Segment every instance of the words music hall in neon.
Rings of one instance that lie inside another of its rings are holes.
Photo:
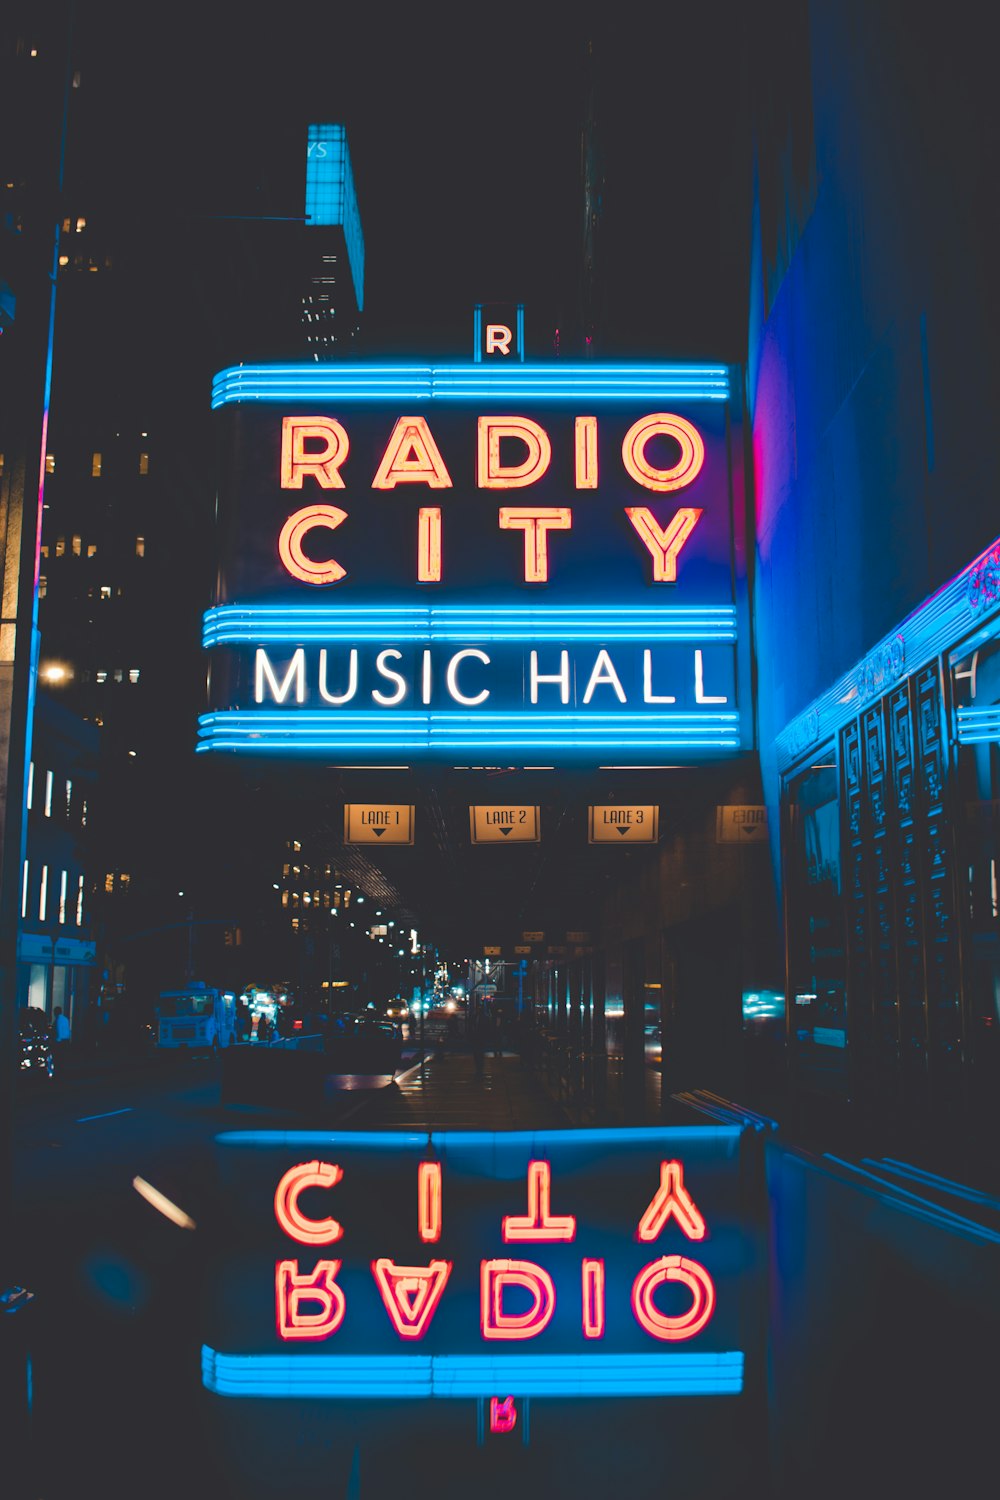
[[[551,1323],[559,1298],[572,1297],[579,1309],[583,1339],[596,1342],[604,1337],[606,1320],[606,1284],[604,1259],[582,1256],[576,1286],[557,1288],[552,1272],[535,1258],[546,1244],[569,1244],[577,1238],[577,1217],[556,1201],[550,1162],[535,1159],[528,1163],[524,1212],[502,1215],[500,1230],[503,1244],[522,1248],[519,1254],[481,1259],[479,1270],[479,1330],[483,1341],[524,1341],[538,1338]],[[655,1341],[680,1342],[696,1337],[712,1319],[716,1298],[713,1280],[701,1262],[677,1252],[656,1257],[641,1267],[631,1284],[630,1307],[636,1324]],[[275,1312],[278,1335],[284,1341],[317,1341],[333,1337],[351,1314],[339,1279],[341,1259],[320,1258],[307,1268],[298,1259],[281,1258],[275,1266]],[[454,1264],[446,1258],[429,1258],[425,1265],[399,1265],[389,1257],[377,1257],[370,1265],[373,1287],[396,1336],[406,1342],[425,1337],[447,1292]],[[283,1233],[297,1244],[315,1248],[336,1244],[345,1230],[334,1216],[315,1218],[305,1215],[299,1200],[308,1189],[334,1189],[344,1176],[341,1166],[316,1160],[297,1164],[283,1174],[274,1193],[274,1216]],[[636,1223],[635,1239],[649,1245],[672,1225],[690,1242],[704,1240],[708,1227],[685,1182],[681,1161],[661,1161],[659,1184],[651,1183],[649,1200]],[[440,1162],[423,1162],[417,1169],[417,1217],[419,1237],[426,1244],[438,1243],[443,1230],[446,1195]],[[680,1309],[667,1312],[657,1300],[657,1291],[670,1283],[681,1291]]]

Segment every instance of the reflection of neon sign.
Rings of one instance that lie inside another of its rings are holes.
[[[637,1324],[655,1340],[676,1342],[692,1338],[705,1328],[715,1309],[715,1286],[709,1273],[702,1264],[676,1254],[661,1257],[642,1267],[632,1283],[631,1305]],[[553,1277],[544,1266],[527,1259],[489,1258],[480,1262],[480,1329],[482,1340],[522,1341],[537,1338],[549,1326],[556,1308],[557,1294]],[[311,1272],[300,1270],[298,1261],[281,1259],[275,1274],[276,1321],[280,1339],[325,1339],[337,1332],[344,1320],[347,1299],[336,1279],[342,1262],[320,1260]],[[431,1325],[453,1269],[452,1261],[433,1260],[426,1266],[401,1266],[382,1256],[370,1266],[382,1303],[398,1337],[409,1341],[423,1338]],[[299,1206],[299,1196],[309,1188],[333,1188],[344,1179],[340,1165],[311,1160],[292,1167],[281,1177],[274,1199],[275,1218],[284,1233],[299,1243],[321,1245],[342,1237],[343,1227],[334,1218],[309,1219]],[[527,1214],[502,1216],[502,1235],[505,1242],[560,1243],[574,1240],[577,1230],[576,1216],[551,1213],[552,1172],[548,1161],[534,1160],[527,1167]],[[704,1239],[707,1226],[684,1183],[680,1161],[661,1161],[661,1183],[638,1223],[636,1238],[647,1243],[659,1237],[672,1217],[687,1239]],[[602,1339],[605,1327],[605,1261],[585,1257],[581,1263],[582,1327],[586,1340]],[[442,1227],[442,1180],[440,1164],[424,1162],[418,1166],[418,1220],[421,1240],[438,1240]],[[656,1290],[669,1283],[681,1284],[690,1295],[690,1304],[679,1312],[665,1313],[654,1301]]]

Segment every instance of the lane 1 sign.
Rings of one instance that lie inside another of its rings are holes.
[[[346,804],[344,811],[344,844],[397,844],[412,845],[414,841],[414,809],[413,805]]]
[[[473,844],[490,843],[539,842],[539,808],[535,806],[471,806],[470,811],[471,840]]]
[[[589,809],[589,843],[656,843],[658,838],[659,807],[654,805],[615,805],[593,805]]]

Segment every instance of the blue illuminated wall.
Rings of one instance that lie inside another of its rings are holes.
[[[342,226],[358,309],[363,310],[364,274],[364,241],[345,126],[332,124],[310,124],[308,128],[306,178],[306,217],[311,226]]]
[[[935,17],[908,11],[904,34],[882,8],[820,0],[807,8],[788,7],[784,34],[769,35],[757,65],[760,84],[748,386],[752,425],[757,557],[755,616],[760,744],[768,803],[778,804],[776,737],[991,542],[998,532],[995,498],[995,356],[993,346],[990,206],[994,197],[981,176],[998,135],[986,65],[948,45]]]

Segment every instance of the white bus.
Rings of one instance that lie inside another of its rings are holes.
[[[180,990],[161,992],[157,1002],[157,1043],[159,1047],[212,1051],[230,1046],[236,1039],[236,995],[198,983]]]

